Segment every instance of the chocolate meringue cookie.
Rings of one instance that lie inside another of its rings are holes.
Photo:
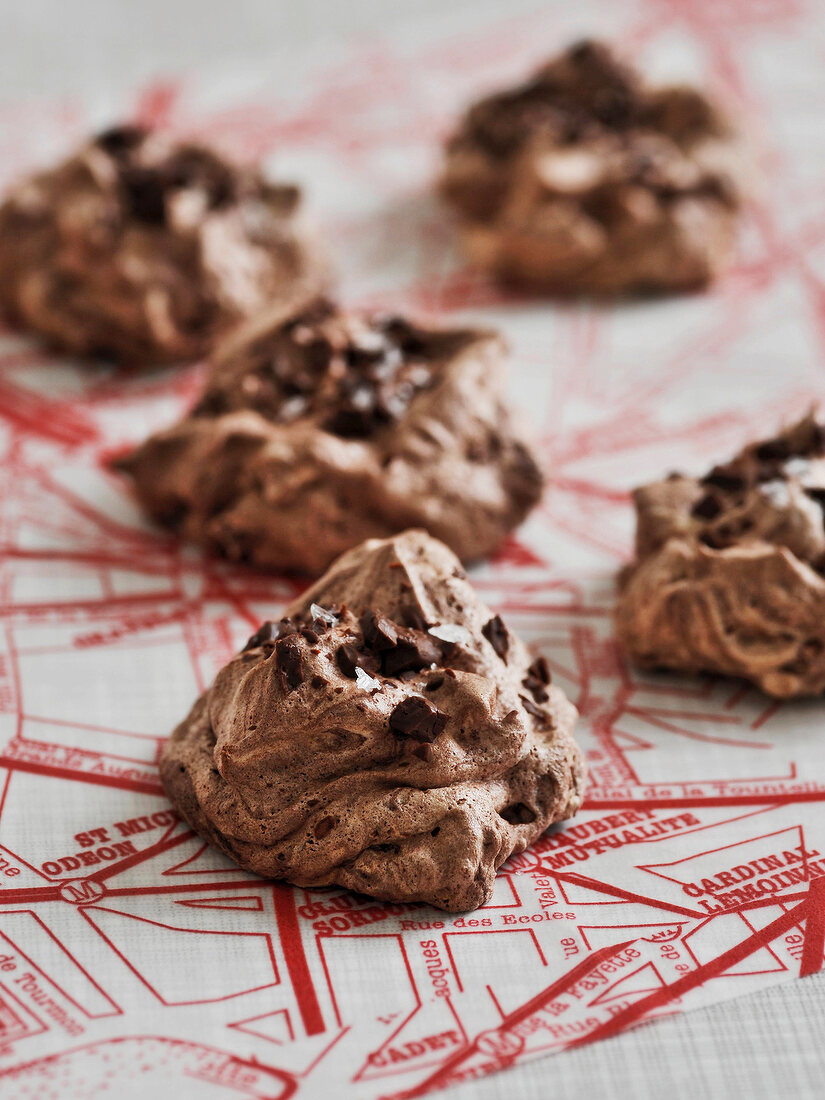
[[[564,294],[688,290],[703,287],[717,274],[732,250],[739,199],[731,176],[739,173],[732,131],[715,106],[691,87],[649,88],[604,45],[585,40],[538,70],[528,82],[484,99],[469,109],[449,143],[440,191],[458,212],[464,247],[472,263],[506,280],[542,291]]]
[[[546,660],[532,661],[521,641],[478,598],[451,550],[422,531],[409,531],[388,540],[370,540],[346,554],[275,623],[265,623],[217,677],[164,747],[159,768],[168,796],[192,827],[246,869],[305,887],[337,885],[384,900],[428,903],[453,912],[476,908],[490,897],[497,868],[513,853],[520,852],[553,822],[573,815],[581,804],[585,768],[572,734],[577,711],[551,682]]]
[[[294,186],[268,184],[258,172],[232,165],[212,150],[131,125],[106,130],[57,167],[27,179],[14,188],[0,209],[0,306],[15,324],[38,332],[59,347],[80,354],[99,354],[130,362],[147,363],[196,357],[210,350],[220,332],[274,300],[293,294],[302,287],[322,288],[328,277],[303,224],[300,191]]]
[[[215,357],[202,399],[180,423],[153,436],[119,464],[133,477],[139,497],[152,516],[212,550],[259,567],[319,574],[336,556],[369,537],[384,537],[411,526],[425,526],[467,561],[490,555],[537,501],[544,481],[503,396],[503,346],[497,334],[481,330],[436,328],[395,316],[347,313],[320,298],[291,313],[278,308],[248,325]]]
[[[750,444],[729,463],[713,468],[702,480],[676,475],[635,491],[637,519],[636,560],[623,578],[616,616],[619,640],[633,660],[644,666],[729,674],[748,678],[768,694],[780,698],[821,693],[825,686],[825,428],[810,415],[772,439]]]

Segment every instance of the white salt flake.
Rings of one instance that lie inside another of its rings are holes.
[[[809,473],[811,466],[810,461],[806,458],[797,456],[790,459],[785,463],[784,468],[787,475],[803,478]]]
[[[338,620],[334,614],[313,602],[310,607],[310,612],[313,619],[322,621],[331,626],[337,624]]]
[[[427,633],[441,640],[452,643],[466,644],[470,642],[470,633],[466,628],[457,624],[442,624],[442,625],[431,627]]]
[[[368,691],[381,690],[381,684],[367,673],[359,666],[355,666],[356,685],[363,690]]]
[[[780,509],[789,507],[791,500],[790,492],[787,483],[781,480],[773,480],[761,484],[759,488],[763,496],[767,498],[773,506]]]

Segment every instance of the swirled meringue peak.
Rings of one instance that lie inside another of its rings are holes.
[[[471,910],[488,900],[497,868],[514,852],[520,852],[552,823],[574,814],[581,804],[585,768],[572,734],[577,711],[551,681],[546,660],[532,660],[522,642],[478,598],[453,552],[424,532],[412,530],[386,540],[370,540],[347,553],[276,622],[266,622],[223,670],[168,741],[161,759],[161,776],[170,798],[194,828],[239,864],[257,873],[303,886],[339,885],[383,900],[427,903],[451,911]]]

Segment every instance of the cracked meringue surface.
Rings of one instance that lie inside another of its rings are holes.
[[[256,170],[232,164],[212,149],[126,124],[100,133],[57,167],[22,180],[0,205],[0,305],[13,323],[36,332],[61,349],[84,355],[102,355],[137,365],[191,358],[207,353],[226,329],[275,300],[284,300],[303,288],[321,289],[328,281],[328,271],[305,223],[298,187],[268,183]]]

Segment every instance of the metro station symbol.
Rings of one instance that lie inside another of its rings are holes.
[[[60,897],[71,904],[82,906],[99,900],[105,895],[105,887],[101,882],[91,879],[79,879],[67,880],[60,885],[59,890]]]

